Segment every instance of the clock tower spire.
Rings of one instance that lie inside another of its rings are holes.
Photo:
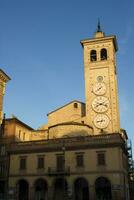
[[[90,39],[80,40],[84,51],[84,67],[85,85],[86,107],[86,122],[91,125],[94,129],[94,134],[99,134],[103,132],[111,133],[115,133],[120,132],[120,122],[119,117],[118,98],[117,81],[116,62],[116,53],[118,49],[117,44],[116,37],[113,35],[109,36],[105,36],[105,33],[101,29],[99,20],[98,23],[97,30],[94,34],[94,37]]]

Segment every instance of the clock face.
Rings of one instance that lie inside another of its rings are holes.
[[[95,98],[92,103],[92,107],[94,111],[98,113],[102,113],[107,111],[109,107],[109,101],[107,97],[101,96],[99,96]]]
[[[101,82],[99,82],[95,84],[93,88],[93,92],[97,95],[104,95],[106,91],[106,87],[105,83]]]
[[[103,114],[98,114],[94,119],[94,124],[97,128],[102,129],[106,128],[107,127],[109,123],[109,119],[107,115]]]

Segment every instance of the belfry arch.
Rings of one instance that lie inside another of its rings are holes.
[[[96,50],[91,50],[90,55],[90,61],[92,62],[97,60],[97,54]]]
[[[101,48],[100,54],[101,60],[107,60],[107,49],[103,48],[102,50]]]

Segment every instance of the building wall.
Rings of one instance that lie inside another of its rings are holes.
[[[115,147],[116,148],[105,148],[99,149],[101,148],[83,150],[79,149],[74,151],[66,151],[65,154],[65,160],[66,166],[70,167],[71,172],[81,171],[81,173],[84,173],[85,171],[90,172],[97,172],[102,170],[103,171],[111,171],[115,172],[119,171],[124,170],[123,164],[122,161],[122,152],[119,148]],[[62,154],[62,150],[61,152],[57,151],[53,152],[45,152],[35,153],[21,154],[11,155],[10,158],[10,175],[14,174],[19,174],[20,172],[19,164],[20,162],[20,158],[26,156],[27,162],[26,174],[33,174],[38,173],[37,164],[37,159],[39,155],[43,155],[45,160],[45,165],[44,172],[48,173],[48,167],[52,167],[56,168],[56,157],[58,154]],[[97,153],[99,153],[100,152],[104,152],[106,157],[106,165],[104,166],[99,166],[97,163]],[[76,166],[76,154],[79,153],[83,153],[84,159],[84,167],[80,168]]]
[[[20,121],[16,118],[12,117],[14,118],[10,118],[5,120],[4,131],[4,137],[8,139],[10,139],[16,141],[28,141],[32,138],[31,137],[32,128],[28,128],[28,126],[24,125],[25,124],[20,122],[22,121]]]
[[[112,189],[112,194],[115,200],[123,199],[124,193],[124,176],[126,181],[125,186],[128,185],[127,180],[127,172],[125,168],[123,168],[122,159],[122,153],[124,157],[124,153],[120,147],[116,147],[112,148],[108,148],[84,149],[85,150],[79,149],[65,152],[65,168],[69,166],[70,168],[70,175],[65,176],[68,184],[72,191],[72,195],[74,195],[74,185],[75,181],[79,178],[84,178],[88,182],[91,200],[95,200],[95,182],[98,177],[106,177],[110,181]],[[35,181],[41,178],[45,180],[48,186],[50,194],[54,191],[54,182],[59,177],[55,175],[49,176],[48,172],[48,168],[52,168],[56,170],[56,156],[64,153],[61,151],[56,151],[54,152],[47,152],[19,154],[12,154],[10,157],[10,169],[9,184],[9,188],[16,188],[18,181],[22,179],[27,180],[28,183],[32,190],[31,197],[34,193],[34,187]],[[106,166],[98,166],[97,161],[97,152],[105,152],[106,158]],[[76,167],[76,157],[77,153],[83,153],[84,157],[84,167]],[[37,167],[37,157],[43,155],[45,159],[45,165],[44,169],[39,170]],[[20,170],[19,166],[20,158],[26,156],[27,160],[27,166],[26,170]],[[116,199],[117,195],[119,197]]]
[[[48,114],[48,125],[51,126],[52,126],[59,123],[70,122],[72,121],[79,120],[83,117],[85,113],[85,112],[84,108],[85,110],[84,104],[77,101],[73,101],[73,102],[66,105]],[[74,106],[77,104],[77,107]]]
[[[40,140],[44,140],[48,138],[48,130],[35,130],[25,124],[16,118],[14,117],[12,118],[6,119],[5,122],[4,129],[4,133],[3,138],[5,138],[7,140],[19,142],[30,141]]]
[[[49,139],[55,138],[66,137],[71,137],[84,136],[93,135],[93,130],[90,126],[80,123],[61,123],[63,124],[58,124],[54,126],[50,127],[49,128],[48,132],[49,136]]]

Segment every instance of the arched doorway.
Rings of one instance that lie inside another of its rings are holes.
[[[67,183],[65,179],[63,178],[59,178],[55,180],[54,187],[54,195],[53,199],[56,200],[62,200],[66,199],[67,195],[68,195],[67,192]]]
[[[101,199],[106,200],[111,200],[112,198],[111,189],[111,185],[110,181],[106,178],[104,177],[101,177],[97,178],[97,179],[95,183],[96,198],[96,200],[103,200]]]
[[[89,189],[87,180],[84,178],[79,178],[75,181],[74,186],[75,200],[89,200]]]
[[[35,200],[47,200],[48,199],[47,194],[48,196],[47,192],[48,194],[48,187],[46,181],[43,179],[40,179],[36,180],[34,187],[35,189]]]
[[[18,199],[21,200],[28,200],[29,198],[29,186],[27,181],[22,179],[18,181]]]

